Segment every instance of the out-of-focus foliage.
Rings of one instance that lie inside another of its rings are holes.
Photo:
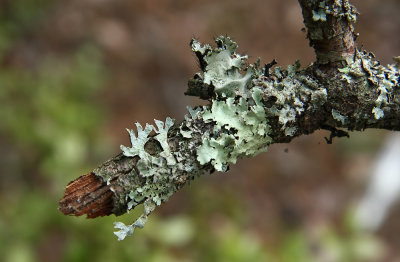
[[[289,1],[220,1],[230,3],[226,9],[213,1],[130,1],[126,0],[98,1],[0,0],[0,261],[162,261],[353,261],[380,261],[385,249],[382,242],[356,229],[347,219],[348,203],[342,203],[351,190],[357,188],[357,179],[347,178],[339,168],[343,163],[334,151],[373,152],[362,139],[360,143],[363,147],[359,149],[355,139],[339,142],[339,147],[326,147],[317,143],[324,140],[321,134],[300,140],[285,153],[280,149],[270,148],[273,152],[266,157],[261,156],[254,160],[239,161],[230,174],[218,175],[196,181],[174,197],[150,219],[145,229],[136,231],[134,236],[119,243],[112,233],[114,220],[128,222],[141,213],[138,209],[116,220],[114,216],[92,220],[64,216],[56,209],[66,184],[80,175],[86,173],[118,151],[123,139],[129,140],[123,127],[130,128],[136,120],[162,119],[172,111],[182,113],[187,102],[181,105],[185,82],[191,72],[185,65],[195,63],[188,46],[186,59],[182,46],[199,31],[203,37],[228,33],[255,55],[261,52],[269,59],[281,50],[290,53],[277,59],[290,63],[296,59],[290,52],[302,54],[299,40],[307,47],[307,43],[300,31],[301,19],[297,4]],[[243,10],[250,3],[262,7]],[[260,20],[247,15],[251,10]],[[240,168],[247,163],[252,169]],[[293,44],[291,48],[285,46],[286,41]],[[260,37],[259,31],[268,31]],[[282,43],[274,46],[272,40]]]

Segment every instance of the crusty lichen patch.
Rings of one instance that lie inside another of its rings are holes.
[[[374,59],[374,55],[371,53],[363,51],[358,51],[355,57],[354,61],[347,62],[347,66],[337,69],[341,74],[341,79],[349,84],[356,84],[362,81],[369,83],[364,86],[369,86],[369,88],[375,88],[378,95],[375,101],[375,107],[373,107],[370,113],[374,116],[375,120],[378,120],[385,117],[384,109],[390,103],[394,89],[399,87],[400,83],[399,76],[399,71],[395,65],[382,66],[378,61]]]

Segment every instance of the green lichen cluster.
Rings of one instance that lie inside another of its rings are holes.
[[[199,136],[202,131],[196,128],[192,121],[197,121],[197,111],[189,108],[190,116],[185,116],[186,120],[177,129],[171,132],[174,122],[171,118],[167,118],[165,123],[155,119],[156,127],[147,123],[144,129],[141,125],[137,123],[137,134],[132,130],[128,130],[131,140],[131,147],[121,146],[124,157],[138,157],[139,159],[136,163],[136,168],[131,169],[128,174],[117,183],[117,186],[128,188],[129,193],[119,202],[127,203],[127,211],[128,211],[143,203],[144,207],[144,212],[135,222],[130,225],[126,225],[121,222],[115,222],[115,228],[120,230],[115,233],[120,241],[127,236],[131,235],[135,228],[142,228],[146,222],[148,217],[155,208],[157,206],[166,201],[189,180],[196,176],[200,175],[205,172],[200,168],[200,164],[192,157],[199,145],[195,143],[191,143],[184,140],[194,136]],[[180,150],[173,149],[169,140],[172,133],[179,136],[179,141],[177,146]],[[150,151],[148,147],[149,144],[155,145]],[[102,177],[109,182],[111,178]],[[186,126],[191,126],[190,131]],[[110,190],[116,190],[112,186]]]
[[[132,147],[121,146],[124,155],[130,157],[140,156],[136,166],[140,176],[144,178],[149,178],[144,185],[139,188],[137,188],[129,194],[128,210],[143,202],[144,199],[151,199],[155,204],[160,205],[163,200],[168,199],[173,192],[168,188],[164,188],[170,184],[165,181],[167,177],[161,175],[172,171],[171,168],[175,166],[176,161],[169,148],[167,138],[167,132],[173,125],[173,121],[171,118],[167,118],[165,124],[161,121],[155,120],[157,128],[152,125],[147,124],[144,130],[139,123],[136,124],[138,132],[136,137],[134,130],[128,130],[130,136]],[[145,145],[150,139],[150,134],[153,130],[156,134],[153,138],[157,140],[161,146],[162,150],[157,156],[150,155],[145,149]]]
[[[164,201],[168,200],[169,198],[176,190],[173,183],[174,178],[172,174],[176,165],[176,161],[169,147],[167,137],[168,130],[173,126],[174,122],[171,118],[167,118],[165,122],[155,120],[157,128],[147,123],[144,129],[139,123],[136,123],[137,129],[137,136],[133,130],[128,130],[131,142],[131,147],[120,146],[123,154],[128,157],[140,157],[136,164],[137,174],[135,170],[132,170],[130,176],[138,176],[142,178],[142,183],[135,185],[126,197],[128,209],[129,210],[144,202],[144,214],[132,224],[127,226],[120,222],[116,222],[114,227],[120,230],[115,233],[120,241],[130,234],[131,235],[136,227],[142,228],[147,220],[147,216],[154,210],[156,205],[160,205]],[[145,147],[151,138],[157,140],[160,146],[160,152],[156,155],[152,155],[146,151]],[[151,132],[155,132],[155,136],[150,136]]]
[[[247,57],[236,53],[237,44],[228,37],[220,37],[216,39],[217,48],[213,49],[208,45],[202,45],[195,40],[192,41],[192,48],[199,59],[203,72],[196,75],[196,88],[207,90],[213,89],[214,94],[211,107],[204,107],[199,114],[205,123],[213,122],[215,126],[212,133],[203,134],[202,144],[197,151],[197,160],[202,164],[211,163],[217,171],[225,171],[230,163],[236,163],[238,158],[253,156],[267,150],[268,145],[272,143],[271,130],[269,119],[277,118],[284,136],[295,136],[297,131],[296,120],[307,110],[316,109],[327,101],[327,91],[315,79],[308,77],[300,68],[300,64],[297,60],[294,65],[289,65],[286,70],[276,66],[274,72],[267,72],[259,67],[259,61],[254,64],[246,64]],[[200,89],[197,93],[204,93]]]
[[[312,10],[313,14],[313,20],[317,22],[319,21],[324,22],[326,21],[326,15],[328,10],[329,13],[329,8],[325,5],[325,1],[321,1],[318,6],[318,10]]]
[[[235,52],[238,46],[237,44],[228,37],[219,37],[215,40],[218,46],[215,50],[209,45],[202,46],[197,40],[193,39],[191,42],[192,50],[195,52],[204,68],[203,70],[203,74],[198,76],[202,78],[202,83],[206,85],[212,85],[214,88],[214,93],[221,95],[232,96],[236,94],[247,94],[247,91],[250,87],[254,72],[253,67],[247,67],[245,75],[241,73],[245,62],[247,59],[247,55],[243,56],[240,55]]]
[[[226,171],[229,163],[235,163],[239,157],[247,157],[255,155],[266,150],[272,140],[269,136],[269,127],[263,105],[262,100],[262,90],[254,87],[253,80],[261,73],[257,66],[253,65],[245,65],[248,56],[242,56],[236,52],[237,44],[228,37],[217,37],[216,42],[218,47],[214,49],[207,45],[202,46],[198,41],[192,39],[192,50],[196,53],[200,60],[204,65],[203,73],[197,75],[198,81],[205,86],[212,87],[215,95],[211,102],[211,107],[204,107],[199,115],[205,123],[214,123],[214,128],[212,132],[203,134],[202,144],[197,151],[197,159],[201,165],[211,163],[216,170],[221,171]]]
[[[313,16],[312,17],[313,21],[318,22],[318,21],[325,22],[327,21],[327,15],[331,15],[337,17],[343,17],[351,24],[356,22],[357,16],[359,14],[355,8],[355,7],[351,5],[348,1],[340,1],[338,2],[338,0],[332,2],[330,6],[325,0],[323,1],[312,1],[314,5],[317,5],[317,9],[312,11]]]
[[[339,122],[343,125],[345,125],[348,120],[348,117],[341,114],[338,110],[334,109],[332,109],[331,114],[332,112],[332,116],[334,119],[335,120]]]
[[[203,72],[197,75],[202,86],[212,87],[214,97],[211,102],[211,106],[206,106],[193,109],[189,108],[189,113],[178,128],[178,134],[182,137],[178,143],[179,150],[172,151],[168,139],[168,131],[173,125],[173,121],[168,117],[165,123],[155,120],[157,128],[148,124],[144,128],[137,123],[137,136],[133,130],[128,130],[131,138],[131,147],[120,146],[124,155],[128,157],[140,157],[136,164],[137,174],[133,170],[131,176],[138,176],[142,178],[142,182],[137,184],[126,197],[128,201],[128,210],[144,202],[146,212],[136,221],[132,224],[127,226],[120,222],[114,224],[119,231],[115,232],[120,241],[133,233],[134,228],[143,226],[148,216],[154,208],[148,208],[148,206],[154,207],[164,202],[188,180],[197,175],[204,165],[209,165],[220,171],[226,171],[229,163],[236,163],[237,158],[251,156],[266,150],[267,146],[271,143],[271,139],[268,135],[269,129],[266,116],[262,102],[262,91],[258,88],[253,88],[253,79],[261,72],[252,65],[245,68],[245,62],[248,56],[242,56],[236,53],[237,44],[226,37],[220,37],[216,39],[218,47],[213,49],[208,45],[203,46],[195,40],[192,41],[192,48],[201,60],[204,68]],[[153,155],[149,154],[144,147],[152,139],[156,139],[160,145],[158,154]],[[201,127],[205,125],[213,125],[212,131],[203,132]],[[151,132],[156,133],[152,138]]]
[[[303,72],[298,61],[286,69],[276,67],[273,72],[269,72],[269,68],[260,68],[259,63],[247,64],[247,57],[236,53],[237,44],[228,37],[217,37],[216,42],[216,49],[192,39],[191,46],[199,61],[202,72],[196,74],[189,84],[190,93],[209,99],[211,104],[193,109],[188,107],[189,113],[181,124],[174,124],[173,119],[167,118],[164,123],[155,119],[156,127],[146,124],[145,129],[137,123],[137,134],[129,129],[132,147],[121,146],[124,156],[138,158],[135,169],[131,170],[124,185],[131,189],[126,196],[128,210],[144,202],[144,211],[142,216],[128,227],[119,221],[114,226],[120,230],[115,233],[120,241],[133,233],[134,228],[143,226],[152,211],[190,180],[214,169],[218,171],[227,171],[229,164],[234,163],[240,158],[249,157],[265,151],[273,141],[273,131],[269,123],[269,119],[276,119],[278,130],[274,130],[275,134],[292,137],[296,135],[296,120],[307,110],[312,112],[327,101],[327,91],[315,80]],[[158,145],[152,154],[146,147],[150,142]],[[133,182],[128,180],[136,176]]]
[[[268,136],[269,128],[261,99],[262,90],[255,88],[252,92],[252,98],[247,100],[242,97],[236,99],[232,97],[228,97],[225,101],[213,101],[212,107],[208,110],[203,111],[202,115],[204,122],[212,121],[216,123],[214,130],[214,134],[204,134],[203,143],[197,152],[197,160],[202,164],[210,163],[219,171],[226,171],[229,163],[235,163],[239,157],[246,157],[253,156],[261,152],[266,151],[268,146],[273,140]]]

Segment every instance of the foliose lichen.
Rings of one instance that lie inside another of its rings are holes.
[[[326,5],[325,7],[325,1],[321,1],[319,4],[319,7],[317,11],[313,10],[312,9],[313,15],[313,20],[317,22],[319,21],[324,22],[326,21],[326,12],[328,9]]]
[[[113,233],[118,237],[118,241],[120,241],[133,234],[135,228],[143,228],[145,224],[147,221],[149,215],[153,212],[155,208],[155,203],[150,200],[146,200],[144,203],[144,211],[142,215],[133,223],[130,225],[125,225],[124,223],[120,222],[116,222],[114,223],[114,227],[115,229],[119,229],[120,230]]]
[[[146,222],[148,217],[155,208],[165,202],[189,180],[201,174],[198,162],[189,157],[197,147],[198,145],[188,146],[186,151],[179,151],[173,150],[169,142],[169,136],[171,129],[174,125],[174,121],[168,117],[165,122],[155,120],[156,127],[147,123],[144,129],[141,125],[137,123],[137,134],[132,130],[128,130],[131,140],[131,147],[121,146],[123,154],[128,157],[140,157],[136,164],[136,169],[132,169],[119,185],[130,189],[130,191],[125,197],[128,211],[143,203],[144,208],[144,212],[136,221],[129,225],[126,225],[121,222],[115,222],[115,228],[119,230],[114,233],[120,241],[133,233],[135,228],[142,228]],[[159,146],[150,154],[146,148],[147,144],[157,140]],[[196,117],[197,111],[190,108],[191,116],[186,116],[188,124]],[[195,132],[199,133],[200,131],[193,129],[187,132],[185,136],[182,135],[182,139]],[[184,133],[184,129],[182,125],[178,132]],[[133,181],[130,180],[134,178],[140,178]],[[115,190],[112,186],[110,190]]]
[[[213,133],[204,134],[203,142],[197,151],[197,160],[202,164],[211,163],[217,171],[225,171],[230,163],[236,163],[238,158],[253,156],[268,149],[268,145],[272,143],[271,130],[268,119],[277,118],[285,136],[295,136],[297,131],[295,124],[297,118],[306,110],[311,110],[327,102],[327,91],[314,79],[310,77],[305,77],[301,70],[299,60],[285,70],[277,66],[272,74],[268,74],[259,68],[259,61],[254,64],[246,64],[247,57],[236,53],[237,44],[228,37],[220,37],[216,39],[217,47],[213,49],[208,45],[201,45],[197,40],[192,40],[192,48],[203,67],[203,73],[196,74],[197,88],[213,89],[215,94],[211,101],[211,107],[204,107],[199,115],[206,123],[211,122],[215,124]],[[273,102],[269,106],[264,105],[265,99],[269,99]]]
[[[171,118],[167,118],[165,122],[155,120],[157,128],[147,123],[144,129],[139,123],[136,123],[137,129],[137,136],[133,130],[128,130],[132,147],[121,146],[121,150],[125,156],[132,157],[138,156],[140,158],[137,162],[136,166],[139,173],[137,174],[133,169],[131,176],[141,176],[144,182],[140,185],[135,185],[132,190],[126,197],[128,201],[128,211],[138,205],[144,202],[144,214],[136,220],[133,224],[126,226],[121,222],[115,223],[115,228],[120,230],[115,233],[120,241],[127,236],[132,234],[136,227],[142,228],[147,220],[147,216],[154,210],[156,205],[160,205],[164,201],[168,200],[171,195],[177,190],[173,183],[169,180],[173,177],[167,176],[176,169],[176,161],[169,147],[167,137],[168,130],[172,127],[174,122]],[[155,131],[153,138],[159,142],[161,150],[157,156],[153,156],[145,150],[145,145],[151,139],[150,132]]]
[[[347,121],[347,117],[341,114],[338,110],[334,109],[332,109],[332,115],[335,120],[339,122],[343,125],[345,125],[346,121]]]
[[[207,133],[203,135],[202,144],[197,151],[197,159],[201,165],[211,163],[216,170],[221,171],[226,171],[229,163],[235,163],[239,157],[248,157],[267,150],[268,145],[273,141],[269,136],[269,127],[266,115],[262,101],[262,89],[254,87],[253,79],[260,75],[261,71],[254,65],[244,65],[248,57],[236,53],[237,44],[228,37],[218,37],[216,40],[217,48],[213,49],[208,45],[202,45],[196,40],[192,40],[192,49],[197,55],[199,59],[204,66],[203,73],[198,74],[198,77],[205,86],[212,86],[215,96],[211,102],[211,107],[204,107],[199,115],[206,124],[211,122],[215,124],[213,134]]]
[[[228,37],[217,37],[217,48],[201,44],[196,40],[191,41],[192,48],[199,60],[202,72],[196,74],[191,86],[189,86],[190,92],[210,100],[210,105],[188,109],[189,113],[179,125],[169,118],[164,122],[155,120],[156,127],[147,123],[145,128],[136,123],[137,133],[128,129],[131,139],[131,147],[121,146],[124,156],[137,158],[136,169],[132,169],[126,179],[137,177],[134,183],[128,182],[122,184],[131,190],[126,196],[128,211],[140,204],[144,203],[144,213],[135,222],[128,226],[118,221],[115,225],[119,241],[132,234],[136,227],[143,227],[149,214],[159,205],[165,201],[188,181],[214,169],[218,171],[227,171],[229,164],[234,163],[240,158],[249,157],[265,151],[274,140],[269,120],[275,118],[279,126],[274,135],[293,137],[297,134],[296,120],[305,112],[315,110],[327,101],[327,91],[314,78],[308,77],[300,68],[300,63],[297,61],[286,69],[275,67],[274,72],[265,72],[265,68],[260,68],[259,60],[254,64],[247,64],[247,56],[236,53],[237,44]],[[146,145],[157,140],[159,146],[152,153],[146,149]]]
[[[204,110],[202,116],[205,122],[214,121],[216,124],[213,135],[208,134],[203,139],[203,143],[197,151],[197,160],[202,164],[210,162],[219,171],[227,171],[227,163],[235,163],[239,157],[249,157],[266,150],[269,144],[273,140],[268,136],[269,128],[267,123],[266,116],[261,100],[261,89],[255,88],[252,92],[251,99],[247,100],[241,97],[235,102],[234,97],[229,97],[224,101],[214,101],[210,110]]]

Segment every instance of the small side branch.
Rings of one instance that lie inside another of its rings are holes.
[[[302,10],[305,25],[307,28],[307,36],[310,42],[316,53],[317,63],[322,64],[334,64],[343,61],[349,61],[353,58],[355,50],[355,41],[356,35],[354,34],[353,23],[355,23],[358,14],[355,8],[349,4],[348,0],[329,0],[321,1],[299,0]]]

